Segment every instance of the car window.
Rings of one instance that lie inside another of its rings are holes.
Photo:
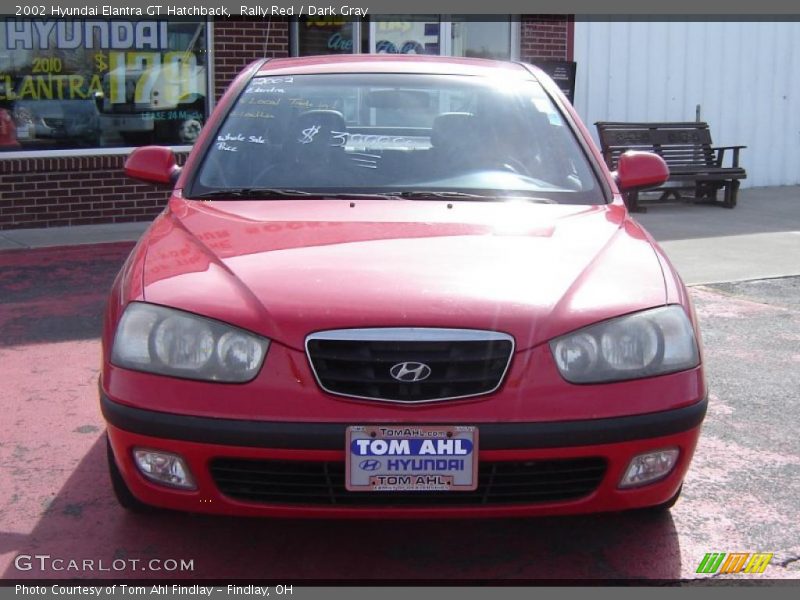
[[[475,197],[522,196],[568,203],[603,203],[605,198],[572,130],[536,80],[493,79],[482,77],[403,74],[321,74],[254,78],[240,94],[206,152],[189,197],[227,190],[260,189],[325,190],[332,193],[391,193],[420,191],[472,193]]]

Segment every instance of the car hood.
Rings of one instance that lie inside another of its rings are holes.
[[[619,205],[583,206],[503,202],[462,202],[398,200],[189,201],[173,197],[168,211],[156,220],[148,234],[142,299],[206,315],[246,328],[300,350],[308,333],[330,329],[376,327],[434,327],[497,330],[513,335],[519,350],[533,346],[590,323],[666,302],[663,270],[647,236]]]

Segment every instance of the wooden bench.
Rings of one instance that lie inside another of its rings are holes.
[[[666,185],[659,190],[663,192],[658,200],[665,200],[672,196],[678,200],[683,199],[679,191],[693,189],[695,201],[717,202],[717,192],[724,188],[723,207],[735,208],[740,180],[746,178],[746,170],[739,166],[739,152],[747,146],[713,147],[708,123],[701,122],[643,123],[609,122],[596,122],[603,156],[609,169],[615,170],[619,156],[626,151],[633,150],[654,152],[664,159],[670,169],[670,176]],[[630,211],[645,211],[639,205],[638,192],[630,192],[625,199]],[[732,151],[731,166],[723,166],[726,150]]]

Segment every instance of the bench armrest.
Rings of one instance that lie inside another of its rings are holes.
[[[745,148],[748,146],[740,145],[735,146],[720,146],[712,147],[711,150],[717,152],[716,161],[716,167],[722,167],[726,150],[732,150],[733,154],[732,161],[732,168],[739,168],[739,156],[740,150]]]

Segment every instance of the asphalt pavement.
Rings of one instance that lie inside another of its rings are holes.
[[[38,233],[41,244],[22,232],[0,232],[0,238],[17,248],[0,254],[0,407],[0,575],[5,579],[40,578],[269,578],[289,583],[303,580],[448,581],[558,579],[692,579],[713,577],[695,572],[707,552],[767,552],[775,555],[763,575],[721,575],[727,578],[797,579],[800,575],[800,439],[795,431],[800,405],[800,195],[797,187],[745,191],[736,210],[692,205],[656,206],[637,218],[659,239],[691,288],[702,330],[710,392],[709,411],[682,497],[669,514],[624,514],[494,521],[352,522],[221,518],[168,513],[133,516],[115,505],[107,477],[102,419],[97,404],[100,316],[108,288],[138,233],[132,229]],[[14,564],[17,556],[37,554],[102,561],[106,568],[116,560],[128,560],[124,570],[68,572],[54,568],[21,570]],[[193,560],[194,572],[152,571],[146,560]]]

